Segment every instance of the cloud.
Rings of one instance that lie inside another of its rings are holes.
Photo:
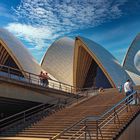
[[[87,27],[91,27],[96,26],[106,21],[107,20],[120,17],[122,15],[122,11],[119,7],[125,3],[125,1],[124,0],[122,1],[118,0],[114,3],[109,0],[68,0],[39,0],[22,0],[20,4],[15,10],[16,14],[18,17],[18,19],[25,20],[25,16],[26,17],[27,21],[24,22],[31,23],[38,25],[46,25],[57,30],[63,29],[64,26],[64,30],[69,31],[69,27],[72,30],[79,29]],[[65,28],[66,25],[67,28]]]
[[[27,41],[33,46],[35,46],[35,49],[40,49],[46,46],[46,43],[44,43],[48,40],[54,39],[58,36],[53,35],[52,31],[48,28],[45,26],[46,27],[40,26],[42,27],[37,27],[29,25],[17,23],[9,23],[11,24],[7,24],[9,25],[5,27],[7,29],[15,34],[16,34],[16,36],[21,38]]]
[[[125,0],[116,0],[115,2],[111,0],[57,0],[21,0],[20,4],[14,9],[13,10],[17,21],[13,23],[8,24],[5,28],[12,32],[19,37],[26,40],[31,44],[37,49],[40,49],[47,46],[46,45],[51,39],[51,42],[57,38],[62,36],[67,35],[72,32],[80,29],[84,29],[97,26],[112,19],[115,19],[120,17],[123,13],[121,9],[119,8],[127,1]]]

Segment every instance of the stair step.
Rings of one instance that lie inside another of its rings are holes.
[[[33,124],[26,128],[21,130],[21,129],[12,129],[7,132],[7,134],[18,134],[15,136],[29,138],[35,139],[33,138],[42,138],[49,139],[60,134],[61,132],[87,116],[98,116],[100,115],[123,98],[124,96],[120,94],[111,92],[108,93],[100,94],[100,95],[93,97],[91,97],[87,100],[82,102],[77,105],[72,106],[68,108],[64,108],[53,114],[49,116],[45,117],[41,120]],[[101,129],[103,139],[102,138],[99,132],[99,136],[98,140],[107,140],[111,140],[116,137],[128,123],[135,115],[140,109],[139,105],[138,107],[133,105],[128,108],[128,113],[126,108],[122,113],[121,116],[119,114],[119,122],[116,116],[115,122],[114,124],[114,120],[111,121],[109,125],[107,125]],[[86,124],[82,123],[66,132],[61,136],[56,139],[59,140],[66,140],[74,135],[78,137],[80,133],[81,134],[84,134],[84,131],[78,132]],[[90,134],[93,140],[96,140],[96,123],[95,121],[87,120],[86,123],[88,131],[93,133]],[[98,121],[98,124],[101,124],[103,122],[102,126],[107,123],[110,119],[109,114],[108,114]],[[85,140],[84,135],[80,137],[80,140]],[[108,120],[104,120],[107,118],[108,116]],[[19,131],[18,130],[21,132],[17,133],[15,133]]]

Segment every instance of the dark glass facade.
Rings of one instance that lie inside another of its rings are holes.
[[[84,87],[85,88],[91,88],[89,87],[98,88],[102,87],[105,88],[110,88],[112,87],[109,81],[103,72],[94,60],[93,59],[89,69],[85,80]]]

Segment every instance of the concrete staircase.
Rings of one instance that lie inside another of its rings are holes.
[[[77,125],[74,126],[74,124],[88,116],[98,116],[102,114],[109,109],[115,104],[119,102],[120,100],[124,98],[124,95],[117,92],[108,92],[106,91],[96,96],[92,97],[85,101],[81,102],[77,105],[65,108],[49,116],[44,118],[38,122],[20,132],[15,135],[11,136],[13,137],[0,137],[3,139],[24,139],[22,140],[31,139],[44,139],[42,138],[49,139],[79,139],[85,139],[85,135],[87,135],[87,138],[97,139],[97,134],[98,136],[98,140],[102,139],[103,140],[112,140],[117,137],[120,133],[137,114],[138,113],[140,108],[139,105],[130,105],[129,108],[126,108],[121,116],[120,115],[118,120],[117,116],[116,116],[115,120],[110,122],[110,123],[111,124],[101,128],[101,134],[100,132],[96,127],[97,121],[89,120],[82,122]],[[108,114],[98,121],[98,124],[102,123],[102,127],[109,119],[109,115],[111,114]],[[9,132],[10,135],[15,134],[16,130],[12,129],[14,130],[10,130],[7,134],[8,135]],[[108,118],[107,120],[105,119]],[[74,127],[69,127],[72,126]],[[66,130],[68,131],[63,131]]]
[[[115,121],[110,122],[110,125],[105,127],[101,130],[101,135],[99,130],[98,132],[98,140],[111,140],[116,139],[123,130],[127,127],[128,123],[130,123],[136,115],[138,112],[140,108],[138,106],[134,106],[130,108],[133,110],[128,112],[127,111],[122,115],[121,116],[119,119],[119,123],[117,119],[115,123],[113,122]],[[86,129],[85,124],[84,122],[80,124],[75,127],[74,127],[68,131],[67,131],[57,138],[58,139],[78,139],[82,140],[81,139],[85,140],[85,135],[87,135],[87,139],[91,139],[90,138],[94,140],[94,139],[97,140],[97,136],[96,121],[87,121],[86,123],[87,127]],[[104,119],[102,119],[97,123],[100,123],[104,121]],[[108,121],[103,122],[105,123]]]

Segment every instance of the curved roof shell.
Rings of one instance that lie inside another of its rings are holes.
[[[39,74],[42,69],[41,67],[37,62],[31,55],[25,47],[18,39],[5,29],[0,29],[0,42],[5,49],[12,58],[20,70],[22,70],[36,74]]]
[[[140,85],[140,76],[132,72],[126,70],[126,71],[133,81],[135,85]]]
[[[76,80],[79,79],[77,78],[84,77],[82,78],[86,77],[86,73],[85,75],[82,75],[85,72],[79,72],[82,70],[80,69],[85,69],[89,66],[88,65],[86,62],[84,67],[84,64],[81,68],[81,65],[79,64],[77,64],[81,62],[80,57],[82,54],[82,53],[80,55],[80,50],[81,47],[85,49],[83,50],[88,53],[97,64],[103,72],[105,76],[106,76],[110,83],[112,87],[117,87],[122,84],[128,79],[131,79],[128,74],[127,74],[123,68],[113,56],[104,48],[98,44],[90,40],[83,37],[77,37],[75,42],[75,46],[74,63],[74,77],[73,75],[74,81],[74,86],[78,86],[79,88],[78,82],[80,82],[85,79]],[[89,61],[88,58],[87,59],[85,55],[85,60]],[[82,61],[81,64],[83,63]],[[79,69],[77,68],[80,67]],[[81,73],[81,76],[80,74]],[[80,76],[77,76],[78,75]]]
[[[73,85],[73,62],[74,40],[70,38],[67,37],[63,37],[56,41],[50,46],[45,55],[42,61],[41,65],[43,69],[47,71],[57,79],[58,81],[69,84],[69,85]]]
[[[123,67],[127,70],[132,72],[138,75],[140,75],[140,34],[138,34],[131,44],[126,54],[125,58],[123,62]]]

